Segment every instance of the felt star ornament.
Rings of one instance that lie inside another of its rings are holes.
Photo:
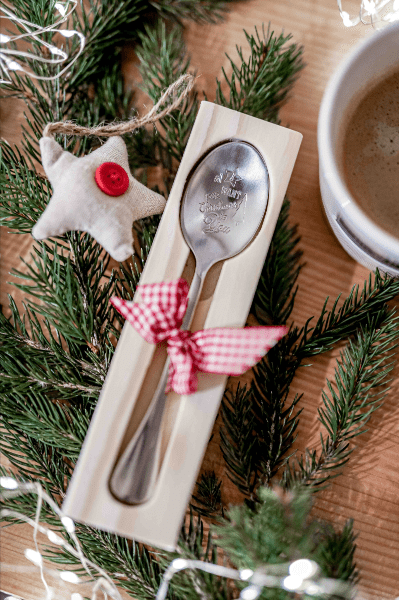
[[[132,221],[163,212],[165,205],[164,197],[152,191],[136,180],[130,173],[127,150],[123,138],[114,135],[102,146],[88,155],[79,158],[66,151],[51,137],[43,137],[40,141],[43,166],[53,188],[53,194],[48,205],[32,230],[32,235],[38,240],[60,235],[68,231],[85,231],[94,237],[115,260],[123,261],[133,254]]]

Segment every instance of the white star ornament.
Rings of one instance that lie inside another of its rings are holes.
[[[113,136],[102,146],[88,155],[78,158],[63,149],[53,138],[45,137],[40,140],[43,167],[53,187],[53,194],[48,205],[32,230],[33,237],[39,240],[76,230],[88,232],[116,261],[123,261],[133,254],[132,221],[163,212],[166,202],[163,196],[152,191],[136,180],[131,174],[128,163],[128,156],[125,144],[121,137]]]

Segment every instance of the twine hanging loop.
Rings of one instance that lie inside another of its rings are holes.
[[[107,137],[129,133],[148,124],[152,124],[158,121],[175,110],[191,91],[194,85],[194,75],[186,73],[180,77],[166,89],[158,101],[148,113],[140,118],[134,117],[127,121],[92,127],[87,127],[78,125],[70,121],[64,121],[48,123],[43,132],[43,137],[52,137],[57,133],[61,133],[67,135],[74,135],[80,137],[90,136]],[[178,93],[183,85],[185,89]],[[167,102],[172,99],[170,104]]]

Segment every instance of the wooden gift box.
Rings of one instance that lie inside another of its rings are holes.
[[[227,376],[198,373],[198,392],[189,396],[168,395],[163,431],[163,460],[155,493],[147,503],[135,506],[126,505],[115,499],[109,491],[108,482],[117,458],[134,433],[155,391],[166,356],[166,349],[147,343],[128,322],[124,327],[62,508],[72,519],[158,547],[171,550],[175,548],[180,529],[227,381]],[[269,199],[264,219],[256,236],[245,250],[229,260],[214,266],[208,275],[194,315],[191,329],[218,327],[243,327],[246,321],[302,138],[299,133],[208,102],[202,102],[148,259],[140,280],[141,284],[173,280],[182,276],[190,281],[194,272],[194,261],[182,234],[179,220],[180,204],[187,178],[194,165],[210,149],[221,142],[235,139],[250,143],[258,150],[267,166],[269,177]]]

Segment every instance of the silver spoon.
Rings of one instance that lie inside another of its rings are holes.
[[[183,235],[196,260],[196,271],[190,287],[187,309],[181,329],[188,329],[208,270],[217,262],[230,258],[241,252],[253,239],[261,223],[267,207],[269,186],[268,170],[259,152],[251,144],[240,141],[227,141],[210,150],[189,175],[182,202],[180,220]],[[109,483],[111,493],[118,499],[129,504],[142,504],[151,498],[157,481],[160,461],[161,427],[166,399],[165,389],[169,370],[169,359],[167,359],[156,392],[137,430],[115,465]]]

